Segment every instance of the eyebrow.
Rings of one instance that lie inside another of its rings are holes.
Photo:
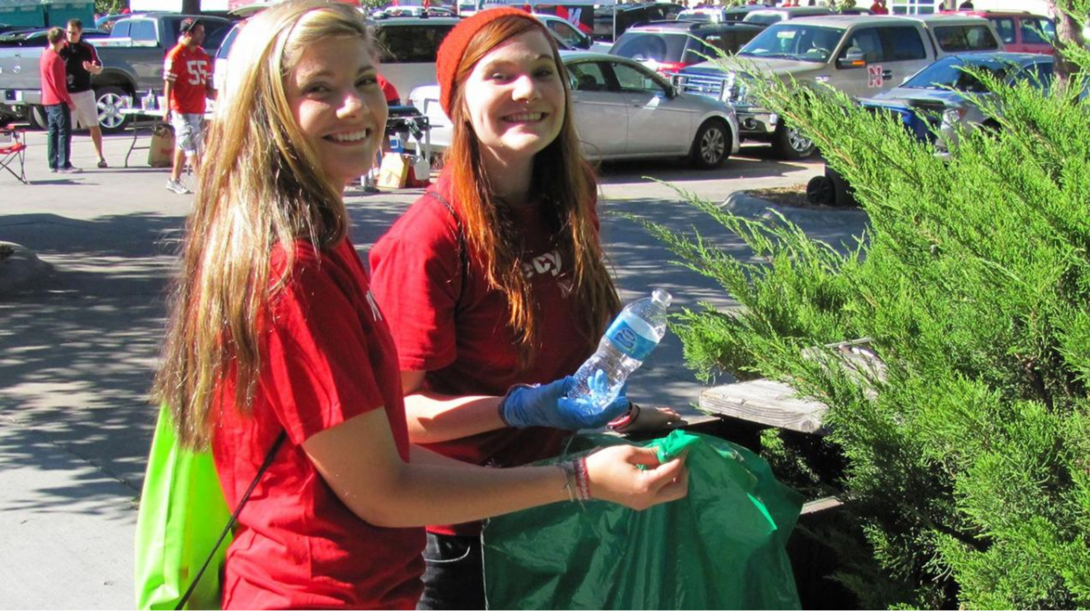
[[[497,58],[485,63],[483,67],[487,70],[495,67],[501,65],[517,63],[517,60],[511,59]],[[531,61],[537,62],[535,61],[547,60],[552,61],[554,57],[550,54],[540,54],[537,56],[532,58]]]
[[[305,72],[300,75],[302,80],[309,80],[319,78],[327,78],[335,76],[334,72],[329,69],[323,69],[313,72]],[[373,64],[369,64],[360,68],[356,76],[358,76],[377,70]]]

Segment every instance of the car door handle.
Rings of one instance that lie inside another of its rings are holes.
[[[883,71],[882,76],[884,80],[892,79],[893,75],[893,71],[888,69]]]

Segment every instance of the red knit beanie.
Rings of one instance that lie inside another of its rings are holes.
[[[440,104],[447,115],[451,117],[451,108],[456,71],[469,44],[479,31],[492,22],[505,16],[514,16],[536,21],[530,14],[523,10],[510,7],[500,7],[480,11],[457,24],[445,38],[438,51],[436,65],[437,77],[440,90]]]

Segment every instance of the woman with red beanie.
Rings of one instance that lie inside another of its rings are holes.
[[[686,495],[687,475],[680,460],[660,465],[653,450],[627,446],[610,448],[559,466],[488,469],[462,463],[409,444],[396,351],[387,319],[371,293],[368,275],[351,239],[350,220],[343,201],[344,186],[372,166],[386,126],[387,106],[378,83],[374,42],[356,6],[341,2],[290,0],[267,9],[242,31],[233,48],[185,241],[162,362],[153,394],[169,407],[178,440],[187,448],[210,448],[228,507],[239,510],[237,526],[224,563],[222,608],[414,608],[421,594],[426,524],[469,521],[555,502],[596,497],[639,509]],[[572,404],[550,386],[512,388],[498,407],[513,422],[533,421],[543,405]]]
[[[441,45],[436,62],[442,108],[452,120],[454,134],[440,178],[371,249],[373,288],[387,318],[398,349],[410,440],[449,457],[477,464],[510,467],[558,455],[573,430],[602,427],[616,417],[654,427],[678,418],[672,410],[638,410],[623,395],[602,415],[588,417],[573,413],[564,398],[573,374],[590,354],[620,305],[600,249],[594,173],[582,156],[574,127],[567,77],[553,38],[535,17],[514,8],[496,8],[478,13],[457,25]],[[479,522],[429,526],[424,592],[419,608],[484,609]],[[513,414],[502,407],[511,391],[528,385],[555,389],[555,401],[539,403],[533,413]]]

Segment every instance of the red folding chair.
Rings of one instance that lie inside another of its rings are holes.
[[[0,127],[0,169],[6,170],[23,183],[29,185],[25,172],[25,159],[26,153],[25,130],[6,127]],[[16,170],[17,163],[18,173]]]

